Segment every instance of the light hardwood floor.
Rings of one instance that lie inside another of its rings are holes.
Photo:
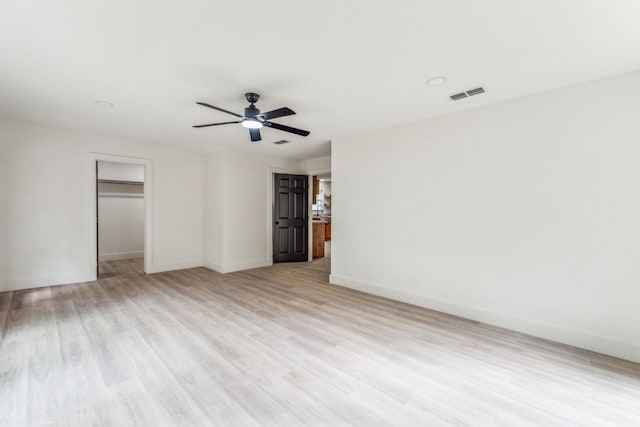
[[[640,365],[627,362],[328,284],[328,259],[320,259],[311,263],[289,264],[223,275],[201,268],[144,276],[140,261],[103,262],[104,275],[96,282],[0,293],[0,426],[50,425],[69,426],[240,426],[244,425],[415,426],[640,426]]]

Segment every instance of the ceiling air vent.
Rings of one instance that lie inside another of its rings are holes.
[[[465,92],[461,92],[450,96],[450,99],[454,101],[481,94],[485,92],[484,88],[480,87],[472,89],[471,89]]]
[[[278,145],[285,144],[291,142],[288,140],[277,140],[279,141],[274,141],[273,143]]]
[[[466,92],[468,96],[472,96],[484,93],[485,91],[482,87],[478,87],[478,88],[473,89]]]
[[[458,100],[463,99],[469,96],[464,92],[462,92],[450,96],[450,99],[455,101]]]

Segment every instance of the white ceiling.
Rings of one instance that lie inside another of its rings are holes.
[[[422,0],[264,1],[192,0],[10,0],[3,2],[0,19],[0,116],[148,141],[172,144],[204,151],[225,147],[300,159],[328,155],[332,138],[395,125],[573,84],[640,68],[640,3],[636,0],[457,0],[444,1]],[[257,106],[265,111],[288,105],[299,114],[273,121],[310,130],[312,135],[305,138],[269,129],[263,130],[263,142],[251,145],[247,131],[239,125],[194,129],[190,125],[233,120],[230,116],[194,104],[201,100],[242,114],[246,103],[242,94],[253,90],[263,95]],[[448,95],[484,84],[487,94],[455,102],[449,101]],[[435,75],[449,78],[445,86],[427,87],[424,82]],[[95,99],[113,102],[116,108],[106,109],[95,106]],[[273,145],[273,140],[290,139],[291,144]]]

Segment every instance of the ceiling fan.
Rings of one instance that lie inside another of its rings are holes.
[[[195,102],[197,104],[210,108],[235,116],[240,119],[236,121],[224,122],[200,125],[195,125],[192,127],[197,128],[239,123],[249,130],[251,141],[255,142],[261,140],[260,128],[267,127],[303,136],[307,136],[311,132],[304,130],[295,128],[268,121],[277,118],[297,114],[288,107],[285,107],[263,113],[254,105],[259,100],[260,94],[250,92],[245,94],[246,99],[251,104],[244,111],[244,115],[237,114],[227,110],[202,102]]]

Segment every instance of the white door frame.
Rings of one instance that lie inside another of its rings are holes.
[[[144,166],[144,184],[143,188],[144,200],[144,269],[145,273],[152,271],[153,260],[152,247],[153,228],[152,223],[152,185],[152,161],[148,159],[121,156],[97,153],[89,153],[88,158],[88,196],[89,203],[88,207],[89,229],[89,241],[88,246],[89,250],[88,259],[89,271],[91,271],[95,281],[97,279],[96,268],[97,255],[96,251],[97,245],[96,221],[97,211],[96,162],[100,161],[140,165]]]

